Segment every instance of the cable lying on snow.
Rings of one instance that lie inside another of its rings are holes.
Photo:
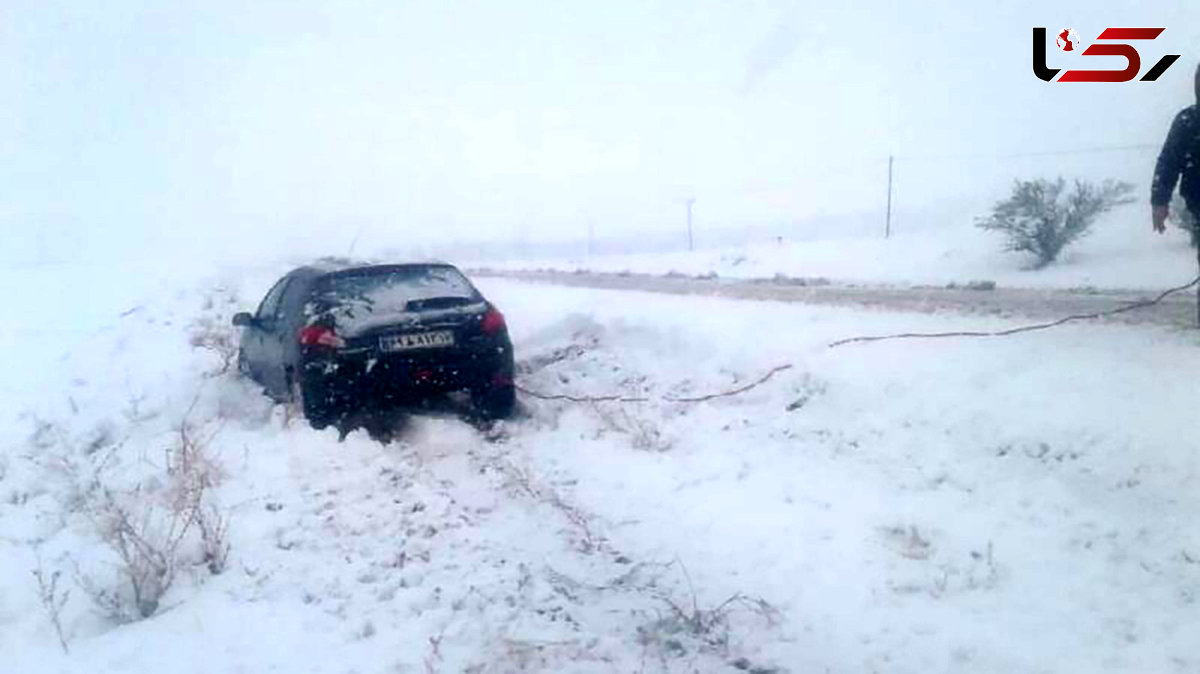
[[[1159,304],[1168,296],[1200,285],[1200,276],[1187,284],[1168,289],[1152,299],[1138,301],[1107,311],[1070,315],[1054,321],[994,331],[958,331],[934,333],[901,333],[888,335],[851,337],[832,342],[827,347],[832,348],[853,343],[864,343],[888,340],[960,337],[998,337],[1053,328],[1076,321],[1097,319]],[[643,396],[608,395],[598,396],[578,396],[566,394],[546,394],[531,390],[516,383],[515,388],[525,395],[542,400],[581,403],[616,402],[649,402],[651,398]],[[759,386],[771,379],[776,373],[792,368],[793,364],[783,364],[772,368],[755,381],[736,388],[700,396],[688,397],[660,396],[663,401],[682,403],[698,403],[720,398],[739,395]]]
[[[691,403],[698,403],[724,397],[730,397],[744,393],[766,382],[779,372],[792,368],[793,364],[782,364],[771,369],[755,381],[736,388],[700,396],[690,397],[661,396],[666,402]],[[544,394],[516,385],[517,390],[524,394],[534,398],[545,400],[556,400],[580,403],[613,402],[648,402],[651,398],[645,397],[614,395],[600,396],[576,396],[565,394]]]
[[[1200,276],[1188,284],[1168,289],[1153,299],[1133,302],[1121,307],[1106,311],[1072,315],[1050,322],[1023,326],[997,331],[961,331],[934,333],[904,333],[876,336],[862,336],[843,339],[830,343],[829,349],[848,344],[900,339],[959,337],[998,337],[1053,328],[1073,321],[1090,320],[1123,313],[1158,304],[1171,295],[1189,289],[1200,283]]]

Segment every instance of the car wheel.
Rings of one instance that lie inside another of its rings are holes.
[[[252,378],[249,366],[243,349],[239,348],[237,354],[236,363],[237,371],[239,374],[248,378]]]
[[[506,419],[512,416],[516,403],[516,395],[515,388],[511,385],[489,387],[485,389],[473,391],[471,395],[473,408],[482,416],[487,419]]]
[[[289,374],[289,402],[300,416],[304,417],[314,429],[321,430],[330,425],[331,421],[324,412],[312,409],[306,399],[302,385]]]

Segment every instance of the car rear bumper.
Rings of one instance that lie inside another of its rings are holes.
[[[366,406],[403,404],[441,393],[466,389],[479,390],[513,383],[513,354],[511,346],[498,345],[483,348],[434,350],[400,354],[310,354],[304,360],[301,384],[304,388],[306,414],[326,417],[335,416],[348,410]]]

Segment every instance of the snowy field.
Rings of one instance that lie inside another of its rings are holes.
[[[842,236],[828,234],[801,239],[795,238],[671,253],[607,255],[514,260],[491,267],[507,269],[543,269],[662,274],[672,272],[694,275],[715,273],[724,278],[769,278],[779,274],[800,278],[825,278],[836,282],[899,285],[941,285],[989,279],[1004,287],[1042,287],[1153,288],[1177,286],[1196,276],[1196,256],[1184,232],[1173,226],[1161,237],[1150,232],[1149,209],[1139,201],[1101,217],[1091,234],[1065,250],[1059,261],[1042,270],[1029,270],[1031,257],[1002,252],[1003,237],[974,228],[969,217],[934,217],[930,221],[904,222],[887,240],[879,233],[864,234],[860,229]]]
[[[251,307],[281,269],[230,269],[214,274],[130,265],[116,278],[99,268],[54,267],[5,270],[4,287],[34,289],[16,297],[16,325],[0,333],[6,373],[0,392],[0,672],[717,672],[1194,672],[1200,669],[1200,530],[1200,440],[1193,431],[1200,402],[1200,352],[1195,332],[1085,324],[993,341],[891,342],[827,349],[832,339],[883,332],[993,327],[993,320],[573,289],[485,279],[480,286],[506,313],[517,350],[522,386],[544,394],[644,398],[641,402],[575,403],[524,398],[525,415],[488,434],[445,412],[411,418],[391,444],[309,429],[222,368],[219,355],[192,342],[224,335],[231,313]],[[143,620],[113,546],[114,512],[159,549],[172,542],[172,584]],[[867,263],[787,266],[765,252],[735,268],[891,281],[925,281],[913,259],[876,279]],[[1163,253],[1162,277],[1136,276],[1150,286],[1193,275],[1178,240],[1150,240],[1131,254],[1130,270]],[[1037,276],[1072,284],[1102,270],[1081,246],[1078,259]],[[206,530],[171,519],[181,493],[198,483]],[[790,364],[747,392],[696,403],[669,401],[730,390]],[[1116,271],[1088,283],[1134,285]],[[183,425],[193,453],[180,453]],[[53,297],[77,298],[68,312]]]

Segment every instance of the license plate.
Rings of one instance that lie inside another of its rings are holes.
[[[448,330],[430,332],[383,336],[380,340],[380,349],[386,352],[404,351],[429,348],[445,347],[454,345],[454,333]]]

